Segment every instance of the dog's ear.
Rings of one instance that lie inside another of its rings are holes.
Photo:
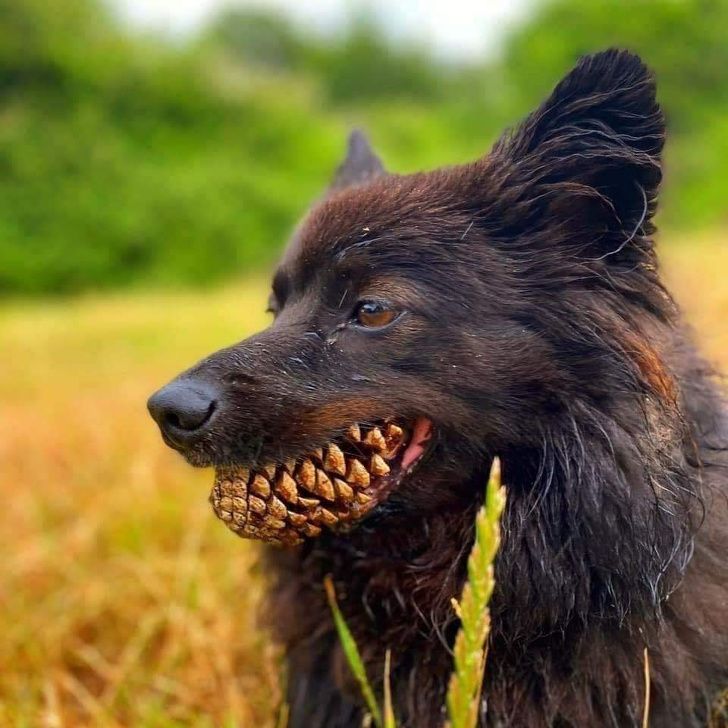
[[[336,170],[334,177],[330,186],[330,190],[339,190],[354,185],[363,183],[385,174],[385,170],[380,159],[373,151],[365,134],[359,130],[354,130],[349,134],[346,157]]]
[[[487,159],[491,191],[490,200],[509,234],[529,230],[546,245],[562,239],[590,255],[608,257],[614,253],[645,252],[652,247],[649,239],[661,175],[661,156],[664,140],[664,119],[656,100],[654,77],[639,57],[628,52],[613,49],[582,58],[576,66],[556,87],[549,98],[517,128],[500,139]]]

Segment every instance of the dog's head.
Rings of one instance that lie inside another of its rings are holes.
[[[609,51],[583,59],[539,109],[498,141],[490,154],[472,164],[407,176],[388,174],[361,134],[351,135],[348,154],[328,191],[299,226],[274,276],[270,304],[274,319],[267,330],[206,358],[154,395],[148,404],[165,440],[195,465],[217,467],[212,499],[216,513],[240,534],[292,545],[327,528],[350,528],[363,516],[393,509],[442,509],[471,501],[494,453],[539,445],[549,422],[620,381],[624,368],[612,371],[602,343],[633,308],[659,307],[650,232],[660,171],[663,125],[651,76],[638,58],[625,52]]]

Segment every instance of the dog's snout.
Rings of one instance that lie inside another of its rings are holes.
[[[147,404],[149,412],[169,442],[176,446],[183,447],[190,444],[206,431],[218,406],[218,392],[213,386],[205,382],[189,379],[174,380],[151,396]]]

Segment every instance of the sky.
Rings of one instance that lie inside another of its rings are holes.
[[[527,13],[534,0],[398,0],[265,0],[110,0],[124,18],[134,24],[172,34],[189,33],[221,8],[227,6],[261,7],[278,10],[310,28],[325,33],[333,33],[355,9],[363,6],[370,8],[383,20],[384,26],[393,36],[429,43],[440,56],[457,59],[482,57],[495,54],[505,31]]]

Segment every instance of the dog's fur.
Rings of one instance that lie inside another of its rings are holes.
[[[636,56],[616,50],[583,58],[539,109],[498,141],[489,155],[468,165],[408,176],[388,175],[363,138],[357,134],[331,188],[298,229],[274,280],[276,322],[265,332],[206,360],[188,374],[225,382],[227,398],[235,403],[189,458],[198,463],[283,459],[333,438],[350,422],[425,416],[434,421],[435,437],[425,460],[375,512],[347,534],[328,533],[292,551],[270,549],[266,561],[276,572],[267,612],[288,657],[288,696],[291,728],[359,726],[363,703],[346,665],[322,590],[323,575],[332,573],[343,611],[362,651],[369,675],[381,687],[384,653],[391,648],[394,708],[402,727],[440,727],[457,623],[450,600],[462,590],[475,517],[493,455],[502,457],[508,500],[496,575],[481,722],[483,726],[617,727],[640,726],[644,707],[643,652],[647,648],[652,675],[651,726],[682,728],[704,724],[711,695],[728,682],[728,427],[725,408],[706,364],[697,355],[659,278],[652,236],[665,127],[651,74]],[[404,313],[396,323],[378,332],[347,326],[355,301],[373,295],[393,301]]]

